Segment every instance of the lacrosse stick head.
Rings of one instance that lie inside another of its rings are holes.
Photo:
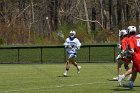
[[[63,35],[62,31],[60,31],[57,33],[57,37],[58,36],[62,38],[64,38],[64,33]]]

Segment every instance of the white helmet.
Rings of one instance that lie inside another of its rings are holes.
[[[71,30],[70,33],[70,37],[73,38],[75,37],[76,33],[76,32]]]
[[[136,32],[136,27],[134,26],[129,26],[128,29],[128,33],[132,32]]]
[[[129,34],[126,32],[128,31],[124,29],[119,32],[119,36],[123,36]]]

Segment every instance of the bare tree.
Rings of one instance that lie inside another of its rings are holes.
[[[22,44],[27,43],[34,43],[36,40],[41,39],[55,39],[53,35],[53,33],[57,32],[58,28],[61,26],[66,25],[70,27],[68,28],[72,28],[76,27],[77,23],[79,20],[83,22],[86,27],[87,27],[85,31],[90,35],[93,30],[93,33],[98,30],[102,30],[102,29],[106,30],[110,32],[116,33],[116,30],[119,29],[127,28],[128,25],[135,25],[138,27],[140,24],[140,0],[0,0],[0,38],[2,38],[3,39],[5,44],[13,44],[18,43]]]

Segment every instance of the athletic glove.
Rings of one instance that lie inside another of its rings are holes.
[[[118,49],[121,49],[121,45],[119,44],[117,44]]]
[[[120,53],[116,58],[117,61],[121,59],[122,57]]]

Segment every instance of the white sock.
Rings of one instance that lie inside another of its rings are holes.
[[[66,70],[65,73],[68,73],[68,70]]]
[[[123,75],[120,75],[119,74],[119,78],[121,76],[122,78],[126,78],[125,77],[124,73]]]

